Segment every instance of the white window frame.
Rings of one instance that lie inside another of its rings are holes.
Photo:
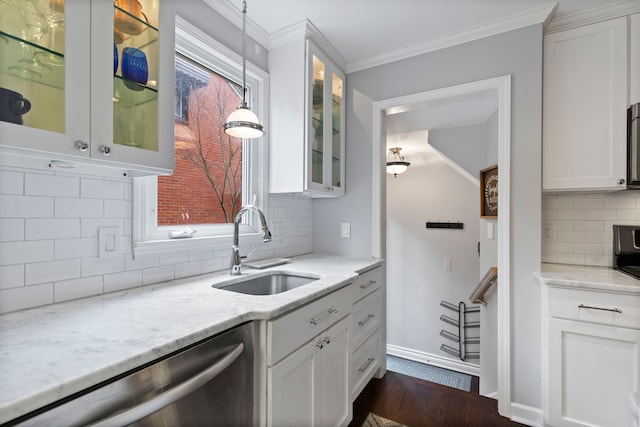
[[[157,226],[157,176],[133,178],[132,250],[134,258],[142,258],[173,255],[187,251],[212,250],[230,248],[232,244],[233,224],[188,225],[196,231],[193,238],[177,239],[169,239],[169,232],[182,229],[187,226]],[[197,62],[217,73],[238,82],[242,82],[242,57],[231,50],[180,17],[176,15],[176,51]],[[266,135],[256,140],[243,140],[243,205],[250,204],[258,206],[266,215],[268,211],[268,139]],[[250,108],[261,118],[263,123],[268,123],[267,109],[268,101],[268,74],[251,63],[247,63],[246,85]],[[262,242],[262,233],[259,229],[253,214],[249,213],[244,216],[240,229],[241,236],[240,243],[249,246]]]

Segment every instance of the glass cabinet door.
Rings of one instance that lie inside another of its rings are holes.
[[[140,0],[114,0],[113,47],[114,51],[113,62],[113,143],[158,152],[158,66],[159,50],[158,46],[159,6],[158,1]]]
[[[0,0],[0,121],[61,133],[65,133],[65,42],[65,7],[64,0]]]
[[[90,100],[90,3],[84,0],[0,0],[0,145],[26,149],[31,153],[60,153],[83,157],[89,157],[88,145],[90,128]]]
[[[309,41],[308,47],[311,60],[310,93],[310,106],[311,114],[309,128],[308,179],[307,183],[308,189],[332,196],[338,196],[344,194],[344,113],[344,75],[339,72],[336,66]]]
[[[324,178],[324,154],[325,150],[324,145],[324,102],[325,98],[324,93],[325,83],[324,79],[325,71],[325,63],[317,56],[312,54],[312,98],[311,125],[312,129],[311,138],[311,182],[318,184],[323,184]]]
[[[343,124],[343,79],[332,72],[332,87],[331,110],[331,117],[332,121],[331,125],[332,133],[331,168],[331,187],[342,187],[343,167],[342,151],[343,145],[342,136],[343,138],[343,132],[342,128]]]
[[[92,30],[91,85],[91,156],[99,161],[114,164],[130,165],[134,170],[162,174],[169,173],[173,167],[173,76],[175,52],[175,10],[173,0],[96,0],[91,4]]]

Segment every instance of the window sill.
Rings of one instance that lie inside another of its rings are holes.
[[[208,251],[211,252],[211,257],[214,258],[214,251],[229,250],[229,257],[231,253],[232,241],[232,235],[220,236],[196,237],[180,239],[169,239],[134,242],[132,250],[134,259],[144,259],[179,255],[187,253],[200,253]],[[245,248],[262,243],[262,234],[258,233],[252,233],[248,234],[242,234],[239,239],[242,248]]]

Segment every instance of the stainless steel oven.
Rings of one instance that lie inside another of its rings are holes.
[[[634,277],[640,280],[640,226],[626,225],[613,225],[613,267],[618,270]]]
[[[254,426],[257,420],[254,350],[257,342],[257,324],[249,322],[129,373],[97,386],[8,424],[24,426],[151,426],[156,427],[175,426]]]

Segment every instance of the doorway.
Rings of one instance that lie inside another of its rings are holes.
[[[374,255],[386,258],[387,231],[387,217],[386,213],[387,189],[384,167],[386,158],[387,117],[390,115],[428,109],[432,105],[466,97],[476,98],[484,96],[491,96],[497,98],[497,127],[499,179],[498,186],[499,199],[498,204],[499,216],[497,220],[497,263],[499,274],[497,289],[497,302],[485,310],[495,310],[498,330],[484,336],[496,336],[495,345],[483,350],[484,357],[495,362],[495,374],[496,394],[501,414],[508,416],[510,409],[510,331],[509,239],[510,121],[510,75],[494,78],[375,102],[373,109],[373,124],[374,144],[378,144],[374,151],[374,164],[379,164],[381,168],[374,168],[373,178],[373,229]],[[480,366],[480,376],[489,375],[490,371]]]

